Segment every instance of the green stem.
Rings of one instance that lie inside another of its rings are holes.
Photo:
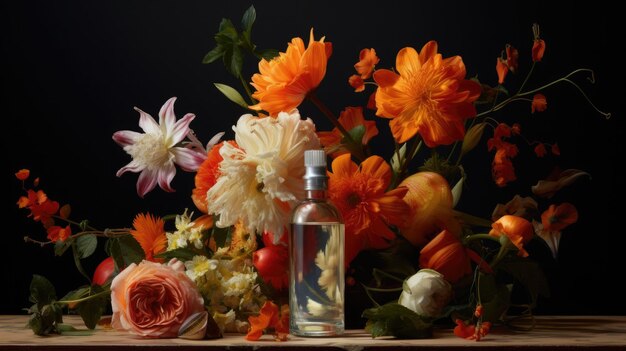
[[[522,91],[524,87],[528,81],[534,70],[536,63],[534,61],[529,71],[519,89],[516,94],[517,95],[519,95]]]
[[[373,291],[376,292],[393,292],[402,291],[403,289],[402,287],[394,288],[378,288],[370,287],[363,285],[363,287],[367,290]]]
[[[80,224],[82,223],[71,220],[68,218],[64,218],[60,216],[56,215],[52,215],[53,218],[58,219],[64,221],[69,224],[72,224],[79,227],[82,225]],[[99,231],[98,229],[91,226],[87,224],[86,226],[85,224],[85,228],[90,230],[93,231]]]
[[[56,303],[69,305],[70,304],[77,304],[103,295],[110,294],[110,287],[106,289],[93,295],[90,295],[86,297],[74,300],[64,300],[56,301]]]
[[[468,214],[460,211],[453,211],[455,216],[460,218],[461,219],[466,223],[471,225],[483,227],[490,228],[492,224],[493,223],[489,220]]]
[[[257,101],[253,98],[252,93],[247,82],[244,80],[242,75],[240,73],[239,78],[239,79],[245,91],[251,102],[250,106],[256,104]]]
[[[494,241],[499,243],[500,242],[498,238],[490,235],[488,234],[475,234],[467,237],[464,240],[465,243],[468,243],[472,241],[479,240],[489,240]]]
[[[373,270],[373,274],[374,276],[378,274],[383,275],[386,277],[399,282],[404,282],[404,279],[399,278],[378,268],[374,268]]]

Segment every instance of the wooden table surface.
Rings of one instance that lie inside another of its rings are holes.
[[[223,339],[194,341],[181,339],[148,339],[135,337],[127,333],[108,329],[98,329],[90,336],[61,336],[38,337],[25,327],[28,316],[13,316],[5,315],[0,317],[0,350],[99,350],[112,349],[121,350],[170,349],[178,351],[193,350],[261,350],[278,349],[284,351],[296,349],[311,348],[317,351],[328,350],[407,350],[413,348],[423,350],[457,350],[477,347],[481,350],[575,350],[579,349],[612,350],[626,350],[626,316],[547,316],[537,317],[537,324],[535,329],[529,332],[515,332],[503,327],[495,327],[486,339],[479,342],[464,340],[453,335],[451,329],[436,330],[434,338],[422,340],[398,340],[390,338],[381,338],[373,339],[361,330],[350,330],[343,337],[333,338],[306,338],[291,336],[287,342],[275,342],[268,336],[257,342],[246,341],[242,335],[226,335]],[[64,322],[82,329],[86,328],[77,316],[64,316]]]

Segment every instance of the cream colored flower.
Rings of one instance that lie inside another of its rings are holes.
[[[324,251],[319,251],[315,258],[315,262],[322,272],[318,280],[318,284],[325,292],[331,301],[335,301],[338,296],[339,286],[338,287],[339,275],[339,271],[343,264],[340,260],[339,252],[340,254],[342,252],[340,238],[336,231],[332,231]]]
[[[251,115],[242,116],[234,128],[237,147],[225,142],[219,151],[224,160],[220,163],[220,176],[214,186],[207,192],[208,212],[220,215],[216,225],[220,227],[232,226],[240,219],[249,233],[261,233],[265,231],[282,234],[285,226],[288,222],[291,209],[303,196],[304,150],[321,148],[315,132],[315,126],[310,119],[302,120],[296,110],[290,114],[280,112],[277,118],[258,118]],[[277,242],[281,235],[273,235]]]
[[[233,324],[235,320],[236,316],[236,315],[235,311],[231,309],[227,313],[223,313],[215,312],[211,315],[220,329],[221,332],[224,333],[229,325]]]
[[[188,277],[194,281],[196,281],[199,277],[203,277],[207,272],[212,271],[216,269],[218,264],[217,260],[208,259],[206,256],[197,255],[190,261],[185,262],[186,273]]]
[[[427,317],[437,317],[452,297],[452,287],[444,278],[442,274],[430,269],[422,269],[408,279],[404,282],[403,291],[399,299],[398,303],[412,310],[418,314]]]

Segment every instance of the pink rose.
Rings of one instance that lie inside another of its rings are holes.
[[[119,330],[126,330],[137,335],[147,337],[176,337],[183,322],[191,315],[204,310],[203,300],[195,285],[184,272],[184,264],[173,258],[167,265],[148,261],[144,261],[139,264],[132,264],[122,271],[113,279],[111,287],[111,299],[113,315],[111,326]]]

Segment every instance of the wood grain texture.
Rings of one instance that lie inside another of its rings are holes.
[[[362,330],[350,330],[343,337],[333,338],[304,338],[291,336],[288,342],[276,342],[269,338],[254,342],[246,341],[242,335],[231,334],[221,339],[196,341],[180,339],[148,339],[136,337],[124,332],[99,328],[90,336],[60,336],[38,337],[25,327],[28,316],[13,316],[5,315],[0,317],[0,350],[138,350],[155,349],[183,351],[188,350],[262,350],[278,349],[284,351],[307,348],[312,348],[317,351],[328,350],[407,350],[411,349],[428,350],[466,350],[471,347],[481,350],[591,350],[626,350],[626,316],[538,316],[536,328],[530,332],[515,332],[503,327],[494,327],[486,339],[480,342],[468,341],[455,337],[450,329],[436,330],[434,339],[418,340],[398,340],[390,338],[373,339]],[[64,322],[84,330],[81,320],[75,316],[65,316]]]

